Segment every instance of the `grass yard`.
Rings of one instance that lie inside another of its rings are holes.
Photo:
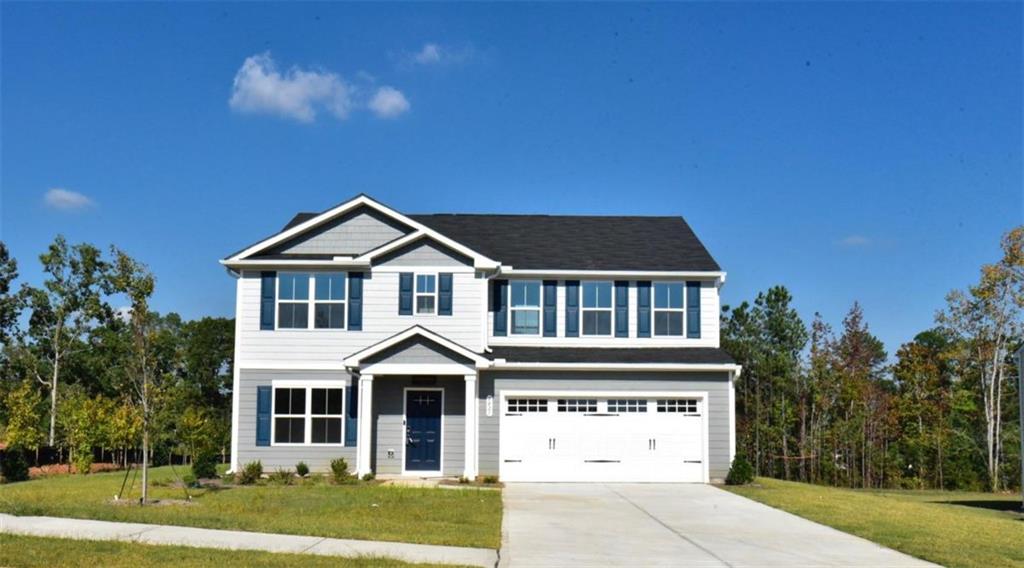
[[[754,485],[725,488],[735,493],[864,538],[917,557],[950,567],[993,567],[1024,566],[1024,516],[1020,512],[1020,495],[1000,495],[984,493],[933,491],[884,491],[839,489],[758,477]]]
[[[374,558],[344,558],[324,556],[246,551],[237,551],[105,541],[93,541],[35,537],[0,534],[0,567],[52,567],[72,564],[82,566],[129,566],[133,568],[168,567],[175,568],[217,566],[323,568],[340,566],[350,568],[393,567],[425,567],[433,565],[403,563],[397,560]]]
[[[50,516],[134,522],[332,537],[490,548],[499,548],[502,505],[500,492],[491,490],[421,488],[372,485],[346,485],[308,484],[289,486],[274,485],[192,490],[193,502],[143,506],[111,503],[124,478],[123,471],[79,476],[57,476],[0,486],[0,512],[26,516]],[[183,489],[170,487],[151,487],[151,499],[184,499]],[[151,469],[151,479],[156,482],[168,482],[174,478],[169,466]],[[131,497],[138,498],[138,482]]]

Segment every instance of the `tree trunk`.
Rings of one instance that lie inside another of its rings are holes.
[[[58,386],[60,359],[59,355],[55,353],[54,362],[50,387],[50,413],[49,436],[49,447],[55,446],[55,435],[57,408]]]

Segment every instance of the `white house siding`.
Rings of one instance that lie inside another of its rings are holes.
[[[412,230],[368,208],[364,207],[327,223],[271,249],[269,253],[357,255],[369,251],[406,234]]]
[[[724,479],[730,466],[730,417],[732,410],[729,397],[729,373],[643,372],[556,372],[494,371],[481,373],[479,387],[479,470],[482,475],[497,475],[499,471],[499,444],[500,396],[502,390],[526,390],[549,391],[579,390],[610,391],[706,391],[708,395],[708,437],[709,475],[712,481]],[[492,396],[492,414],[487,416],[487,396]]]
[[[719,290],[714,280],[701,280],[701,338],[673,337],[654,337],[646,338],[637,337],[637,297],[636,280],[630,280],[628,293],[629,337],[595,337],[589,336],[565,337],[565,279],[559,279],[556,295],[557,336],[553,337],[509,335],[505,336],[493,336],[494,311],[488,297],[486,331],[489,345],[547,346],[636,347],[719,347],[720,303]]]

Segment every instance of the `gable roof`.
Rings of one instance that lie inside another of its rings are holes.
[[[410,327],[405,330],[356,352],[350,355],[344,359],[344,364],[349,367],[358,367],[368,359],[410,339],[418,338],[452,352],[471,361],[479,368],[486,368],[490,362],[488,358],[440,335],[418,324]]]

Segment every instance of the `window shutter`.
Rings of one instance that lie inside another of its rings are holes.
[[[275,304],[276,282],[276,272],[272,271],[263,271],[261,275],[260,330],[273,330],[275,327]]]
[[[701,322],[700,303],[700,296],[701,286],[699,281],[687,281],[686,286],[686,299],[687,305],[686,309],[687,325],[687,338],[701,338],[701,333],[700,326]]]
[[[615,281],[614,285],[615,299],[615,337],[628,337],[628,320],[629,316],[628,303],[628,297],[629,281]]]
[[[638,319],[637,326],[637,337],[651,337],[651,281],[639,281],[637,284],[637,315]]]
[[[553,280],[545,280],[543,283],[543,337],[555,337],[557,333],[557,281]]]
[[[438,314],[444,316],[451,316],[453,309],[453,273],[440,273],[438,276]]]
[[[565,281],[566,302],[565,311],[565,333],[566,337],[579,337],[579,280]]]
[[[347,390],[348,396],[346,413],[345,418],[345,436],[344,445],[348,447],[353,447],[357,446],[358,432],[358,382],[357,378],[353,377],[350,385]]]
[[[495,280],[492,284],[492,294],[491,298],[492,302],[493,322],[493,336],[507,336],[508,308],[508,280]]]
[[[348,320],[347,329],[354,331],[362,331],[363,284],[364,274],[360,272],[348,274]]]
[[[404,272],[399,274],[399,315],[413,315],[413,273]]]
[[[257,412],[256,435],[256,446],[270,446],[271,418],[271,405],[272,395],[271,386],[257,386]]]

